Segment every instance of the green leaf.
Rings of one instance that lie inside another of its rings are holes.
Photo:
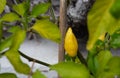
[[[90,55],[88,58],[88,61],[87,62],[89,70],[93,73],[91,74],[95,74],[96,72],[96,70],[94,62],[94,56],[91,57]]]
[[[18,15],[14,13],[11,12],[6,14],[0,19],[3,21],[12,22],[16,21],[20,19]]]
[[[51,4],[49,3],[41,3],[33,7],[31,14],[33,17],[37,17],[38,15],[46,13]]]
[[[33,73],[32,78],[46,78],[39,70],[35,70],[37,71]]]
[[[62,78],[90,78],[89,70],[82,64],[78,64],[73,62],[61,62],[63,63],[59,63],[54,65],[50,67],[52,70],[56,70],[59,74],[61,77]]]
[[[0,43],[0,52],[1,52],[5,49],[11,46],[13,40],[13,36],[11,36],[9,37]]]
[[[117,74],[115,75],[120,75],[120,57],[119,56],[116,56],[112,57],[109,61],[107,65],[107,68],[108,70],[113,72]]]
[[[117,74],[111,71],[105,71],[101,73],[100,72],[99,76],[95,77],[98,78],[120,78],[120,75],[115,75]]]
[[[25,13],[27,9],[26,3],[24,2],[13,6],[13,8],[19,15],[24,16]]]
[[[109,11],[114,1],[115,0],[103,0],[105,1],[101,0],[96,0],[92,8],[88,14],[88,24],[89,38],[87,45],[87,49],[90,50],[94,47],[93,46],[96,42],[100,36],[107,32],[110,32],[111,34],[110,30],[115,27],[116,23],[118,23],[116,19],[112,17],[112,16]],[[112,30],[115,31],[115,30],[116,29]]]
[[[111,37],[110,45],[111,47],[117,49],[115,48],[120,48],[120,33],[114,33]]]
[[[0,0],[0,15],[2,13],[4,9],[6,4],[6,0]]]
[[[110,10],[110,12],[116,19],[120,18],[120,0],[115,0],[113,5],[112,6]]]
[[[58,29],[57,25],[53,23],[48,20],[42,19],[43,20],[39,20],[33,25],[32,29],[39,33],[43,38],[44,36],[44,38],[52,40],[56,42],[60,42],[60,38],[61,38],[59,29]]]
[[[99,73],[100,74],[96,77],[99,78],[120,78],[120,57],[116,56],[115,56],[111,58],[108,62],[106,66],[106,67],[103,72]]]
[[[112,57],[112,55],[110,51],[101,51],[96,55],[98,56],[95,56],[97,63],[98,67],[97,65],[97,74],[98,74],[102,73],[100,72],[103,71],[106,66],[108,62]]]
[[[11,73],[1,73],[0,76],[0,78],[9,78],[7,77],[12,78],[17,78],[17,76],[15,74]]]
[[[26,64],[21,61],[19,52],[18,51],[19,48],[21,44],[24,40],[26,35],[26,32],[24,30],[20,30],[16,32],[13,36],[13,38],[12,45],[11,45],[9,50],[8,51],[7,50],[5,54],[7,58],[8,58],[10,62],[13,66],[16,71],[20,73],[27,74],[29,74],[30,70],[30,67]]]

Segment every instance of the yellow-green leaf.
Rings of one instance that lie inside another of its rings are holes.
[[[20,73],[27,74],[29,74],[30,70],[30,67],[26,64],[21,61],[19,52],[13,49],[11,49],[7,51],[6,52],[5,54],[8,59],[13,66],[16,71]]]
[[[20,19],[18,15],[12,12],[5,14],[1,19],[1,21],[13,22],[16,21]]]
[[[101,73],[104,69],[106,66],[108,62],[112,57],[112,53],[109,51],[100,51],[96,57],[95,57],[98,63],[97,74]]]
[[[21,61],[19,52],[18,51],[19,48],[21,44],[24,40],[26,36],[26,34],[25,30],[20,30],[16,31],[16,32],[13,36],[13,40],[9,50],[8,51],[7,50],[5,54],[8,59],[13,66],[16,71],[20,73],[27,74],[30,72],[30,67],[26,64]]]
[[[60,76],[62,78],[90,78],[89,70],[82,64],[78,64],[73,62],[63,62],[56,64],[50,67],[52,70],[56,70]]]
[[[36,20],[38,21],[33,25],[32,29],[36,31],[38,33],[43,37],[47,39],[49,39],[56,42],[60,42],[60,40],[61,38],[59,29],[56,24],[53,23],[48,20],[44,19],[40,20]]]
[[[100,74],[96,77],[98,78],[120,78],[120,57],[118,56],[113,56],[108,62],[106,66],[106,67],[103,72],[99,73]]]
[[[6,4],[6,0],[0,0],[0,15],[2,13],[4,9]]]
[[[25,2],[18,4],[13,6],[13,8],[19,15],[24,16],[25,13],[27,9],[26,4]]]
[[[12,78],[17,78],[17,76],[15,74],[11,73],[1,73],[0,76],[0,78],[9,78],[7,77]]]
[[[115,28],[115,26],[117,22],[117,20],[113,17],[112,16],[109,11],[114,1],[115,0],[96,0],[92,8],[88,14],[88,24],[89,38],[87,45],[87,49],[90,50],[94,47],[93,46],[101,35],[105,33],[110,31],[114,26]]]
[[[18,50],[21,44],[25,39],[26,35],[26,31],[24,30],[20,30],[16,31],[17,32],[13,35],[13,39],[12,44],[10,48],[11,49],[13,49]]]

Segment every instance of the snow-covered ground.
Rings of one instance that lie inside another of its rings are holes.
[[[58,44],[50,41],[49,40],[41,39],[39,40],[27,40],[21,45],[20,50],[21,51],[25,54],[32,57],[33,58],[37,59],[41,61],[43,61],[50,64],[56,64],[58,61]],[[49,68],[45,66],[35,63],[34,67],[33,71],[34,70],[38,69],[42,71],[42,73],[46,75],[47,78],[57,78],[57,73],[54,71],[49,71]],[[11,72],[16,73],[13,68],[12,66],[6,58],[7,57],[4,57],[0,58],[0,66],[1,68],[0,73],[5,72]],[[28,60],[25,60],[27,59],[21,57],[23,61],[29,65],[30,66],[32,66],[32,62],[28,62]],[[28,77],[22,74],[17,74],[18,78],[26,78]]]

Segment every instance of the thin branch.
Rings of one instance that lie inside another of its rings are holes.
[[[32,70],[34,66],[35,62],[35,60],[33,60],[33,61],[30,72],[28,76],[28,78],[30,78],[33,73]]]
[[[52,20],[55,24],[56,20],[54,10],[51,4],[50,8],[50,12],[52,17]],[[47,1],[50,2],[52,5],[52,1],[50,0]]]
[[[52,5],[50,8],[50,12],[52,17],[52,20],[55,24],[56,20],[55,15]]]
[[[22,57],[26,58],[27,60],[31,62],[32,61],[33,61],[34,59],[35,63],[41,64],[48,67],[51,66],[50,64],[43,62],[33,58],[26,55],[20,51],[18,51]],[[7,52],[2,52],[1,54],[0,52],[0,56],[2,56]]]
[[[78,57],[81,62],[87,67],[87,63],[85,59],[82,54],[78,51],[77,54]]]
[[[36,63],[41,64],[45,66],[49,66],[47,67],[52,66],[50,64],[40,61],[36,59],[30,57],[26,55],[20,51],[19,50],[20,55],[27,59],[29,61],[33,61],[34,59]]]

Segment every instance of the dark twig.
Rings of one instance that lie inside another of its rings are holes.
[[[18,51],[22,57],[26,58],[27,60],[31,62],[32,61],[33,61],[34,59],[35,63],[41,64],[48,67],[51,66],[50,64],[40,61],[36,59],[30,57],[26,55],[20,51]],[[2,52],[1,54],[0,52],[0,56],[2,56],[7,52]]]
[[[86,68],[87,67],[87,63],[85,59],[82,54],[78,51],[77,54],[78,57],[83,64],[85,64]]]
[[[33,61],[30,72],[28,76],[28,78],[31,78],[32,73],[33,74],[32,70],[34,66],[35,62],[35,60],[33,60]]]
[[[19,50],[20,55],[27,59],[29,61],[33,61],[33,59],[36,63],[41,64],[45,66],[49,66],[47,67],[52,66],[50,64],[40,61],[36,59],[30,57],[24,54],[20,51]]]
[[[52,20],[55,24],[56,20],[56,19],[53,7],[51,4],[50,8],[50,12],[52,17]],[[52,1],[50,0],[47,1],[50,2],[52,5]]]

